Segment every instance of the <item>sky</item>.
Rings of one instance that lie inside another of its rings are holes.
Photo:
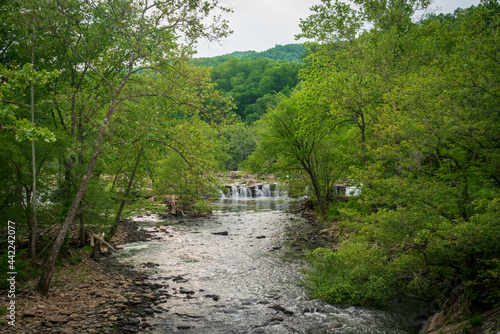
[[[294,39],[294,35],[300,32],[299,23],[301,18],[305,19],[311,14],[310,7],[322,2],[318,0],[220,0],[224,4],[232,8],[234,12],[225,15],[233,34],[219,43],[215,42],[208,43],[201,40],[197,47],[198,53],[195,57],[211,57],[231,53],[235,51],[264,51],[278,45],[282,45],[301,42]],[[434,3],[430,6],[430,10],[438,12],[451,13],[457,8],[465,8],[479,4],[481,0],[434,0]]]

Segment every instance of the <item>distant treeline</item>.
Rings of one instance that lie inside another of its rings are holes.
[[[300,44],[288,44],[286,45],[277,45],[273,48],[261,52],[251,51],[238,51],[228,54],[220,56],[205,58],[196,58],[192,59],[192,63],[198,66],[212,67],[216,67],[223,63],[224,63],[231,59],[236,58],[244,60],[250,60],[269,59],[277,61],[296,62],[303,62],[303,59],[306,53],[306,47]]]

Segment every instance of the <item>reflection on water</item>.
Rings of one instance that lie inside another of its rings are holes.
[[[151,281],[164,286],[158,293],[165,293],[171,296],[166,303],[160,304],[165,311],[149,322],[156,324],[157,333],[312,333],[316,334],[327,333],[359,334],[366,333],[418,333],[419,320],[406,314],[367,308],[334,306],[308,298],[301,284],[304,250],[286,237],[286,228],[304,223],[304,219],[285,211],[292,205],[290,201],[248,198],[221,200],[213,216],[207,218],[164,221],[158,233],[160,240],[126,245],[116,256],[119,261],[141,268],[143,263],[152,262],[159,265],[149,270]],[[153,222],[146,228],[158,230],[158,222]]]

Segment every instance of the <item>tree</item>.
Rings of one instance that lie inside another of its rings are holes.
[[[471,300],[471,305],[495,305],[498,301],[498,285],[494,283],[499,239],[497,210],[492,209],[498,199],[499,186],[496,175],[498,154],[498,63],[493,55],[498,53],[498,19],[499,7],[496,1],[484,1],[478,7],[456,12],[452,17],[431,17],[418,23],[412,23],[409,17],[417,2],[401,1],[391,8],[386,1],[352,1],[363,6],[356,10],[339,2],[324,1],[324,6],[315,7],[316,14],[303,22],[304,36],[330,42],[317,47],[304,76],[305,83],[323,93],[322,100],[331,102],[330,117],[348,117],[361,133],[360,148],[363,164],[352,168],[352,177],[365,185],[357,207],[343,210],[344,222],[342,226],[350,232],[349,239],[338,252],[318,252],[311,257],[313,270],[309,277],[315,288],[334,283],[327,297],[338,302],[343,298],[341,289],[336,289],[359,271],[357,264],[346,271],[338,271],[338,262],[361,248],[367,255],[367,262],[375,255],[377,266],[367,264],[359,288],[351,285],[349,289],[381,288],[377,284],[385,281],[383,289],[389,292],[394,278],[402,292],[409,294],[437,295],[451,279],[458,277],[472,295],[479,294],[483,297]],[[374,24],[372,29],[358,34],[361,24],[365,19]],[[377,210],[366,211],[366,205]],[[321,277],[329,277],[329,284]]]
[[[265,130],[256,150],[246,164],[247,168],[256,171],[269,164],[262,163],[262,159],[271,159],[272,171],[286,177],[299,178],[301,174],[305,174],[312,189],[313,195],[317,202],[321,217],[326,218],[328,207],[327,201],[333,194],[335,183],[346,176],[342,171],[345,164],[338,153],[346,148],[342,139],[349,131],[350,127],[345,121],[324,117],[328,113],[324,109],[328,109],[328,105],[318,103],[317,96],[314,92],[302,87],[288,98],[283,98],[274,109],[270,110],[260,122],[258,126]]]
[[[115,1],[111,3],[97,2],[76,2],[69,1],[62,3],[40,3],[45,18],[46,30],[79,59],[78,66],[89,72],[95,83],[99,84],[100,96],[107,104],[95,141],[94,147],[75,197],[51,251],[47,258],[37,288],[43,294],[47,294],[53,274],[54,264],[65,237],[72,223],[85,192],[98,158],[102,151],[104,139],[115,112],[120,111],[120,107],[123,102],[134,97],[125,95],[127,84],[143,70],[151,68],[161,75],[166,76],[176,71],[177,63],[192,51],[191,44],[200,37],[217,38],[225,34],[226,27],[224,22],[221,26],[215,24],[206,26],[204,18],[213,10],[219,8],[218,1],[157,1],[138,3],[130,1]],[[106,45],[105,51],[96,58],[88,58],[88,52],[95,49],[100,41],[110,41],[110,45]],[[180,43],[181,34],[186,40],[187,44],[183,47]],[[162,93],[156,91],[156,95],[169,96],[168,92]],[[108,34],[110,38],[103,38],[102,33]],[[67,35],[68,27],[74,33]]]

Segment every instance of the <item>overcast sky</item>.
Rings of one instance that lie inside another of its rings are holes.
[[[225,16],[234,32],[231,36],[220,43],[208,43],[201,41],[198,46],[198,53],[195,57],[209,57],[221,55],[237,51],[264,51],[277,45],[282,45],[301,42],[294,40],[294,35],[300,32],[299,23],[301,18],[306,19],[311,13],[309,8],[316,4],[320,4],[321,0],[221,0],[224,4],[232,8],[234,12]],[[480,0],[435,0],[429,9],[441,12],[448,13],[452,12],[457,8],[465,8],[479,4]]]

